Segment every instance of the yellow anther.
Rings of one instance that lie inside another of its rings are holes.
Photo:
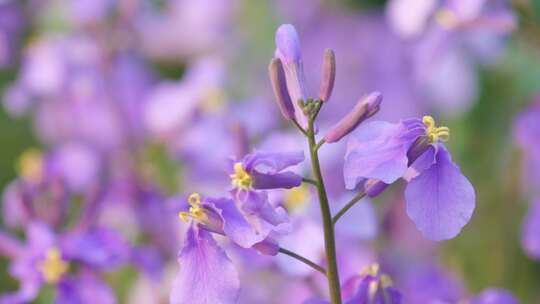
[[[442,8],[444,9],[439,9],[435,14],[434,18],[443,28],[447,29],[451,29],[456,28],[459,24],[459,20],[455,13],[448,9]]]
[[[226,99],[224,91],[221,89],[216,87],[209,89],[205,90],[202,95],[202,109],[206,112],[212,113],[217,112],[222,109],[225,104],[225,99]]]
[[[234,174],[230,175],[232,185],[237,188],[245,190],[251,188],[252,184],[253,183],[252,178],[245,170],[240,162],[238,162],[234,164]]]
[[[197,193],[192,193],[188,198],[188,203],[192,206],[200,205],[201,199],[200,195]]]
[[[190,217],[191,218],[200,222],[207,220],[207,217],[204,210],[201,206],[201,198],[199,194],[197,193],[192,193],[188,198],[188,202],[190,205],[189,212],[185,212],[183,211],[178,213],[179,218],[184,222],[188,222]]]
[[[189,220],[190,216],[191,215],[187,212],[181,211],[183,212],[179,212],[178,215],[179,217],[182,221],[187,223]]]
[[[42,274],[45,282],[52,284],[56,284],[69,269],[69,264],[62,259],[61,254],[58,248],[52,247],[46,252],[45,259],[38,265],[38,269]]]
[[[30,182],[39,182],[42,178],[44,173],[43,162],[44,164],[42,153],[38,150],[33,148],[27,150],[23,152],[18,161],[17,170],[20,176],[26,180]]]
[[[284,199],[284,204],[288,211],[294,211],[302,209],[310,201],[311,197],[308,187],[304,185],[288,190]]]
[[[437,127],[434,119],[430,116],[424,116],[423,118],[423,122],[427,128],[426,133],[429,143],[434,143],[440,141],[447,142],[450,136],[450,132],[449,128],[444,126],[438,127]]]
[[[379,273],[380,267],[378,263],[375,263],[365,267],[361,272],[361,274],[362,276],[369,275],[374,277],[378,275]]]

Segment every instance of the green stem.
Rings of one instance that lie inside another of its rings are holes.
[[[296,253],[291,251],[284,248],[279,248],[279,252],[289,256],[300,261],[325,275],[327,273],[325,268],[306,258]]]
[[[330,291],[331,303],[334,304],[342,304],[340,286],[340,282],[337,264],[337,258],[335,241],[334,230],[328,199],[321,171],[314,131],[313,122],[314,118],[309,120],[308,131],[308,137],[312,168],[317,187],[320,206],[324,231],[325,248],[328,267],[327,270],[327,278]]]
[[[332,220],[333,224],[335,225],[340,218],[352,207],[359,201],[366,196],[366,193],[364,192],[360,192],[345,205],[340,211],[335,214]]]

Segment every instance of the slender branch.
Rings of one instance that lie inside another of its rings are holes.
[[[337,264],[337,257],[334,232],[334,228],[328,199],[320,166],[316,144],[314,128],[314,121],[315,115],[308,122],[308,137],[313,175],[317,183],[317,187],[324,232],[325,249],[328,268],[327,269],[327,276],[330,293],[331,301],[332,304],[342,304],[339,274]]]
[[[326,142],[325,139],[321,139],[317,144],[315,148],[317,151],[319,150],[322,145]]]
[[[340,210],[334,216],[332,220],[333,224],[335,225],[340,218],[351,208],[359,201],[366,196],[366,193],[364,192],[360,192],[354,197]]]
[[[302,177],[302,182],[308,183],[313,185],[316,186],[318,185],[317,181],[314,180],[309,178],[304,177],[303,179]]]
[[[294,124],[297,128],[303,135],[307,137],[308,135],[306,131],[306,130],[303,129],[298,122],[294,119],[292,119],[292,120]]]
[[[326,276],[327,272],[325,268],[306,258],[294,252],[288,250],[284,248],[279,248],[279,252],[289,256],[307,265],[320,272]]]

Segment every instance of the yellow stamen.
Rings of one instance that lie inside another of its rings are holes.
[[[52,284],[56,284],[69,269],[69,264],[62,259],[61,254],[58,248],[52,247],[46,252],[45,259],[38,265],[38,269],[42,274],[45,282]]]
[[[459,24],[459,20],[455,13],[448,9],[442,8],[444,9],[440,9],[436,12],[434,17],[435,21],[439,23],[443,28],[447,29],[451,29],[456,28]]]
[[[430,116],[424,116],[423,118],[423,122],[426,126],[427,127],[426,134],[428,138],[429,143],[434,143],[439,141],[443,141],[444,142],[448,141],[450,135],[450,131],[448,127],[443,126],[439,127],[437,127],[434,119]]]
[[[207,90],[203,93],[202,102],[202,107],[203,111],[211,113],[219,112],[225,104],[225,99],[226,99],[224,91],[221,89],[216,87]]]
[[[294,188],[288,191],[287,192],[284,200],[284,204],[289,212],[300,210],[307,205],[310,201],[311,195],[307,186],[303,185],[302,186]]]
[[[33,148],[27,150],[23,152],[18,161],[17,170],[20,176],[24,179],[30,182],[38,182],[42,179],[44,172],[43,166],[44,162],[42,154],[39,150]]]
[[[252,187],[252,185],[253,181],[251,176],[245,170],[240,162],[238,162],[234,164],[234,174],[230,175],[232,186],[244,190],[246,190]]]
[[[187,222],[189,221],[189,217],[197,221],[202,222],[206,221],[207,217],[205,213],[203,208],[201,206],[201,199],[199,194],[197,193],[192,193],[188,198],[188,202],[190,205],[189,212],[185,212],[183,211],[178,214],[179,217],[182,221]]]
[[[379,264],[378,263],[374,263],[365,267],[360,273],[362,276],[369,275],[374,277],[378,275],[380,268]]]

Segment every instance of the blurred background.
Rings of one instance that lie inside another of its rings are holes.
[[[159,197],[156,204],[164,204],[165,198],[198,190],[209,194],[224,193],[228,181],[220,163],[231,155],[242,155],[247,143],[252,148],[298,146],[294,129],[284,123],[275,107],[266,68],[275,51],[274,33],[280,24],[293,23],[299,32],[308,91],[316,95],[324,48],[334,49],[338,61],[335,92],[322,114],[320,125],[323,130],[342,117],[362,95],[377,90],[384,94],[382,109],[375,119],[395,120],[429,114],[452,130],[449,146],[453,157],[477,190],[477,206],[472,219],[457,238],[440,244],[424,241],[405,215],[403,204],[403,185],[396,185],[371,203],[374,219],[367,228],[353,218],[346,223],[362,259],[383,261],[403,291],[422,290],[429,279],[410,280],[404,266],[444,273],[439,290],[446,303],[453,303],[490,287],[509,289],[523,303],[540,303],[540,262],[522,247],[523,222],[540,186],[539,180],[525,178],[527,153],[535,153],[516,143],[516,120],[530,108],[540,90],[540,1],[333,0],[196,0],[0,0],[0,186],[4,191],[3,221],[5,229],[23,239],[24,229],[10,223],[8,187],[25,173],[21,155],[33,148],[52,158],[68,155],[62,171],[70,192],[79,200],[102,182],[109,186],[128,174],[139,186]],[[269,300],[271,292],[262,290],[264,285],[294,293],[299,282],[310,282],[306,274],[270,274],[268,262],[262,262],[256,275],[245,269],[243,290],[249,289],[257,295],[242,294],[243,303],[298,303],[284,298]],[[330,191],[336,206],[347,197],[339,170],[344,155],[342,145],[325,152]],[[134,300],[136,281],[133,268],[123,267],[106,276],[121,303],[154,303]],[[8,272],[9,259],[0,257],[0,292],[14,291],[18,285]],[[153,245],[158,242],[121,227],[123,234],[134,244]],[[427,293],[408,296],[406,303],[429,303]],[[173,270],[176,247],[161,254]],[[120,207],[110,216],[104,207],[101,224],[124,213]],[[48,290],[40,292],[39,303],[51,302]],[[160,232],[160,236],[180,242],[181,236]],[[540,130],[538,114],[529,127]],[[360,271],[360,263],[351,263],[350,273]],[[235,264],[240,264],[244,254],[234,253]],[[167,289],[160,291],[165,304]]]

